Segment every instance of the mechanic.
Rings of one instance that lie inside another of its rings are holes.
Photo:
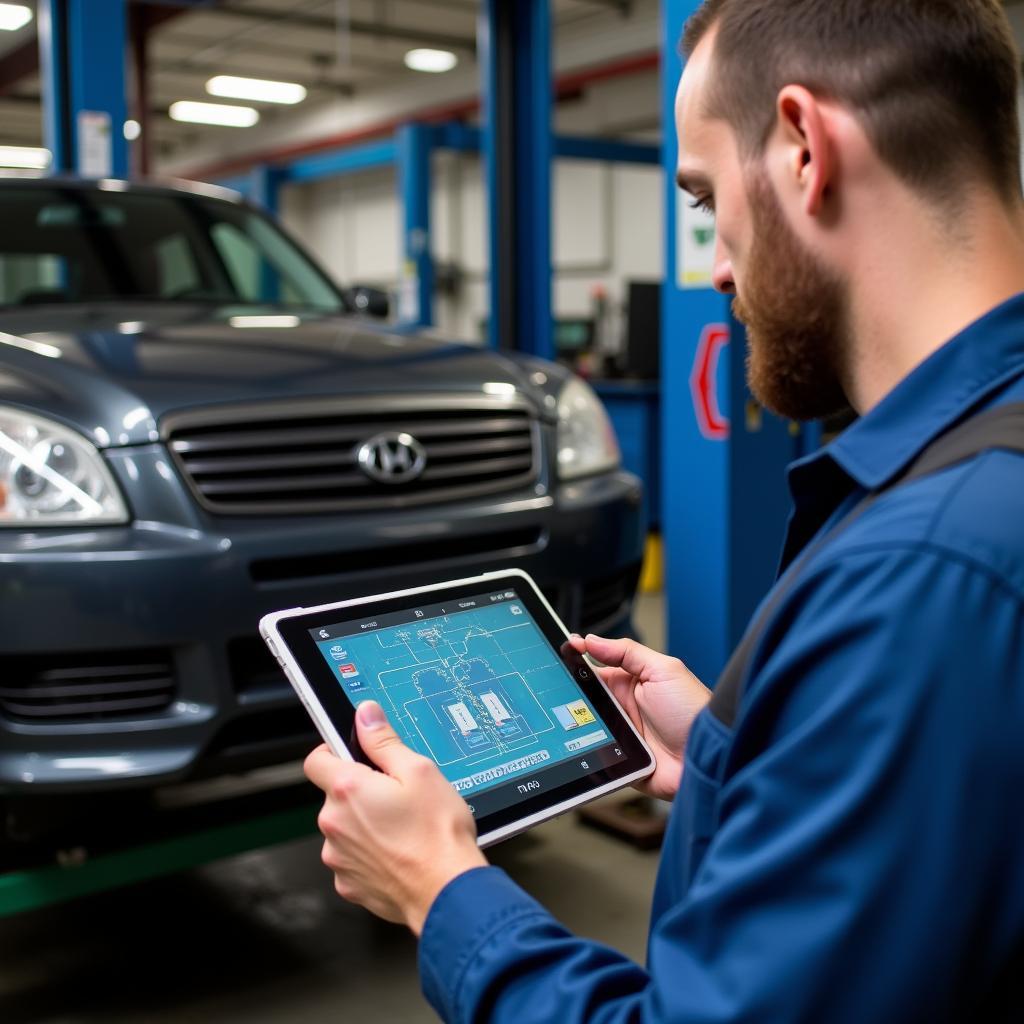
[[[358,708],[359,742],[382,771],[342,762],[321,747],[307,761],[307,774],[328,795],[319,821],[338,893],[417,933],[424,994],[446,1022],[926,1022],[1024,1020],[1024,456],[984,440],[930,467],[916,460],[962,423],[1024,401],[1024,245],[1017,108],[1019,58],[998,0],[709,0],[687,23],[682,50],[689,57],[676,98],[680,186],[717,214],[716,288],[730,294],[748,330],[750,384],[757,399],[783,416],[811,420],[850,404],[861,418],[824,449],[790,468],[794,509],[778,580],[712,697],[681,663],[628,641],[577,637],[574,644],[608,666],[605,676],[659,758],[647,791],[673,801],[655,894],[646,969],[601,945],[575,937],[478,852],[470,812],[435,767],[403,746],[373,703]]]

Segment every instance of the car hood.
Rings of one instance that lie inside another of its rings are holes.
[[[160,418],[168,413],[197,407],[312,397],[430,392],[509,394],[513,388],[544,412],[542,393],[531,384],[528,370],[512,359],[485,348],[448,342],[420,333],[403,333],[345,316],[304,315],[281,319],[278,310],[123,305],[106,308],[86,307],[36,308],[0,314],[0,400],[60,419],[90,435],[100,446],[140,444],[155,440]]]

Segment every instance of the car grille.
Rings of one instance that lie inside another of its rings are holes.
[[[0,662],[0,709],[6,717],[20,721],[52,724],[95,721],[143,715],[147,717],[165,710],[174,699],[175,681],[170,651],[165,650],[136,651],[4,657]]]
[[[511,491],[530,484],[538,477],[538,430],[529,406],[519,400],[502,401],[462,396],[412,401],[349,399],[176,414],[164,423],[165,437],[175,460],[203,507],[216,514],[297,514],[395,509]],[[361,447],[373,438],[410,435],[421,447],[426,461],[419,475],[404,482],[373,480],[357,459]]]

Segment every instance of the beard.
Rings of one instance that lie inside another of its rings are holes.
[[[747,327],[747,381],[752,394],[765,407],[780,416],[796,420],[811,420],[832,416],[849,408],[841,380],[850,338],[848,291],[844,281],[815,258],[788,225],[780,204],[766,176],[759,174],[748,182],[747,191],[752,214],[753,240],[742,292],[733,302],[733,316]]]

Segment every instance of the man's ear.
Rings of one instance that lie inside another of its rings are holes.
[[[778,127],[786,150],[785,171],[789,180],[787,184],[799,192],[804,210],[809,216],[820,216],[836,170],[835,155],[820,102],[812,93],[802,86],[788,85],[780,91],[777,101]]]

